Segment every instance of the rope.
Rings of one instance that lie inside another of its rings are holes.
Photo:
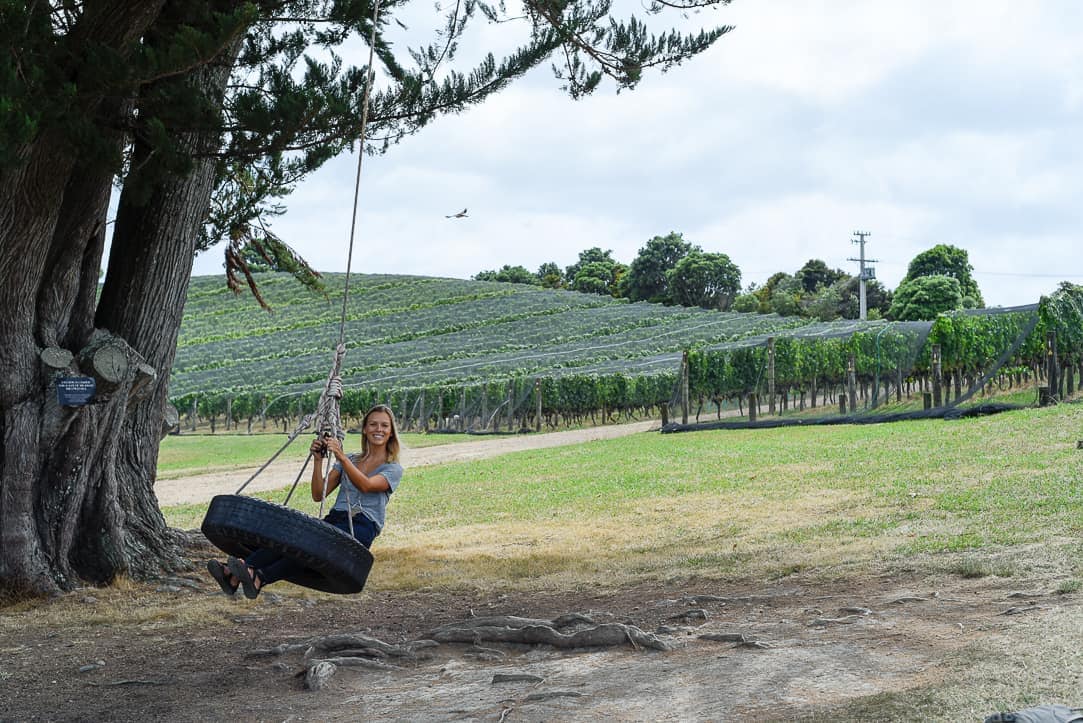
[[[342,308],[339,326],[339,338],[330,372],[314,413],[303,417],[284,445],[239,488],[235,494],[240,494],[246,486],[268,467],[293,441],[316,420],[318,437],[333,436],[341,442],[346,436],[341,422],[340,403],[343,393],[343,386],[341,378],[341,367],[346,352],[345,333],[353,252],[356,233],[358,202],[372,87],[374,82],[374,53],[379,16],[380,0],[374,0],[369,46],[368,71],[362,102],[362,114],[359,137],[357,172],[356,171]],[[311,452],[285,499],[288,502],[312,456]],[[353,509],[349,486],[344,487],[346,492],[349,512]],[[352,516],[349,515],[351,536],[353,533]],[[326,472],[323,491],[326,497]],[[323,505],[321,500],[321,517]]]

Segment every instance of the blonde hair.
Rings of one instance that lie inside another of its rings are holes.
[[[379,412],[387,414],[389,418],[391,427],[391,434],[385,445],[388,462],[397,462],[400,450],[400,445],[395,417],[391,408],[384,404],[377,404],[368,410],[363,418],[362,425],[362,455],[368,454],[368,440],[364,433],[366,427],[370,417],[374,413]]]

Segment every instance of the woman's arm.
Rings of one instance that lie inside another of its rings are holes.
[[[357,490],[368,493],[385,492],[390,491],[390,486],[386,478],[380,474],[369,476],[362,471],[342,449],[340,441],[336,438],[330,438],[325,443],[328,450],[330,450],[340,464],[348,479]],[[331,474],[335,477],[334,483],[337,487],[341,476],[334,470]]]
[[[314,459],[310,486],[313,501],[320,502],[325,498],[323,464],[324,458],[323,454],[328,440],[315,439],[310,447],[310,451]],[[339,486],[340,474],[337,469],[332,468],[328,474],[327,481],[326,494],[328,495]],[[334,438],[335,443],[339,441]]]

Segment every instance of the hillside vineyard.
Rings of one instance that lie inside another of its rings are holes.
[[[376,401],[390,403],[409,428],[469,430],[520,429],[660,413],[665,405],[716,413],[731,407],[741,414],[749,398],[778,412],[826,404],[850,389],[851,408],[883,405],[893,394],[897,403],[931,387],[932,346],[941,347],[941,371],[957,390],[999,361],[998,370],[1013,384],[1022,372],[1041,378],[1045,335],[1053,315],[1040,313],[1039,305],[946,315],[936,322],[839,321],[814,324],[807,319],[636,303],[603,296],[521,285],[412,276],[354,275],[346,315],[343,415],[355,416]],[[171,400],[187,425],[199,417],[231,425],[289,427],[288,420],[312,409],[324,385],[339,331],[343,275],[326,275],[327,297],[312,293],[285,274],[256,275],[272,312],[263,311],[249,295],[233,296],[220,276],[192,279],[171,382]],[[1061,357],[1071,385],[1079,354],[1071,320],[1080,315],[1078,286],[1073,294],[1060,290]],[[998,360],[1014,343],[1017,348],[1003,361]]]

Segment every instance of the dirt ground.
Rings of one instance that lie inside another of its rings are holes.
[[[604,580],[591,589],[476,593],[441,590],[395,593],[368,590],[357,596],[335,597],[283,584],[253,600],[226,597],[198,566],[213,550],[192,549],[193,572],[152,585],[121,585],[105,590],[80,590],[34,606],[0,608],[0,721],[571,721],[980,720],[1018,701],[1019,680],[1034,678],[1033,696],[1053,689],[1083,691],[1078,635],[1083,616],[1079,592],[1057,593],[1055,571],[1032,578],[966,577],[914,567],[873,572],[849,571],[755,582],[696,579],[625,586]],[[578,612],[596,623],[624,623],[656,635],[667,650],[637,648],[629,644],[571,649],[501,642],[442,643],[410,663],[387,658],[382,668],[340,667],[323,690],[305,690],[303,652],[260,656],[261,650],[338,633],[361,633],[393,645],[428,638],[439,625],[501,614],[548,620]],[[567,437],[506,437],[415,451],[412,463],[493,454],[527,445],[583,441],[583,431]],[[233,483],[229,480],[175,480],[161,487],[162,500],[207,499]],[[1033,640],[1068,641],[1037,647]]]
[[[1004,669],[981,676],[1019,675],[1019,666],[1000,648],[1038,628],[1076,630],[1083,618],[1073,596],[1024,597],[995,578],[930,581],[901,575],[874,576],[845,586],[796,578],[749,588],[706,581],[619,589],[479,596],[453,592],[366,593],[348,598],[319,597],[287,585],[254,601],[227,598],[203,577],[175,580],[157,589],[74,592],[49,604],[49,609],[4,614],[0,622],[0,720],[10,721],[353,721],[360,720],[471,721],[616,720],[620,721],[911,720],[981,720],[992,711],[974,688],[974,708],[966,715],[912,714],[924,698],[909,692],[961,676],[971,660],[1000,661]],[[670,650],[635,649],[629,645],[559,651],[551,647],[482,642],[442,644],[428,650],[432,657],[386,669],[340,668],[323,690],[307,691],[297,674],[305,669],[301,652],[269,657],[254,652],[333,633],[362,633],[392,644],[423,639],[438,625],[493,614],[551,619],[568,612],[582,612],[598,622],[622,622],[657,634]],[[183,620],[160,615],[134,622],[94,617],[93,608],[127,605],[202,609],[197,619]],[[877,695],[899,714],[865,713],[846,704]],[[35,621],[43,615],[56,622],[45,629]],[[497,683],[498,673],[513,679]]]

